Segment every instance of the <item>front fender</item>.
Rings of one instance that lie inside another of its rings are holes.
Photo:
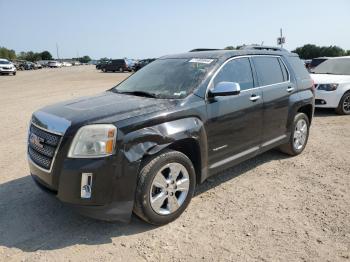
[[[206,169],[207,163],[207,138],[203,122],[198,117],[190,117],[186,118],[175,120],[152,126],[143,128],[129,133],[125,135],[123,140],[124,144],[122,151],[129,162],[133,162],[141,160],[145,156],[155,154],[168,147],[175,142],[190,138],[196,140],[200,146],[201,164],[201,181],[205,179],[207,171]]]

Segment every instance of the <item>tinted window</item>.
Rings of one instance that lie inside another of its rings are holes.
[[[315,58],[313,59],[312,60],[310,66],[313,67],[315,67],[327,60],[327,58]]]
[[[288,60],[290,64],[291,65],[297,79],[309,79],[310,77],[310,76],[303,63],[300,59],[299,57],[295,56],[291,57],[290,56]]]
[[[250,63],[248,58],[238,58],[240,59],[235,59],[228,62],[219,72],[216,76],[214,80],[214,86],[218,83],[223,81],[228,82],[235,82],[240,84],[241,90],[249,89],[254,87],[254,83]]]
[[[264,56],[262,57],[255,57],[253,58],[254,64],[256,68],[257,73],[260,84],[262,86],[274,84],[284,82],[283,74],[281,68],[279,61],[277,57],[270,57]]]

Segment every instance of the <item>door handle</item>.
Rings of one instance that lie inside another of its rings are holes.
[[[294,89],[294,87],[288,87],[287,89],[287,93],[288,91],[289,93],[293,91]]]
[[[258,96],[253,94],[250,98],[251,101],[254,102],[258,100],[259,98],[260,100],[260,96]]]

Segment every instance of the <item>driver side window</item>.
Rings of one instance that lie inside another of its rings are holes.
[[[223,81],[228,82],[235,82],[240,84],[241,90],[244,90],[249,89],[254,87],[254,82],[250,62],[248,58],[237,58],[239,59],[234,59],[228,62],[219,72],[215,77],[214,81],[214,86],[218,83]]]

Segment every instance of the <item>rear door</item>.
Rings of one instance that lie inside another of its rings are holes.
[[[263,103],[261,90],[256,88],[255,85],[250,60],[247,56],[228,60],[211,81],[210,88],[214,87],[218,82],[235,82],[240,84],[241,90],[240,94],[236,95],[221,97],[217,97],[208,100],[207,107],[208,120],[206,126],[208,138],[208,145],[209,167],[213,173],[218,170],[233,164],[245,157],[255,154],[261,141],[262,121],[262,109]]]
[[[296,85],[290,81],[290,75],[281,57],[277,56],[267,56],[254,56],[253,58],[254,66],[256,71],[260,89],[261,89],[264,101],[263,112],[264,118],[262,142],[262,146],[267,146],[275,143],[285,138],[287,131],[287,123],[289,111],[289,101],[290,95],[296,91]]]

